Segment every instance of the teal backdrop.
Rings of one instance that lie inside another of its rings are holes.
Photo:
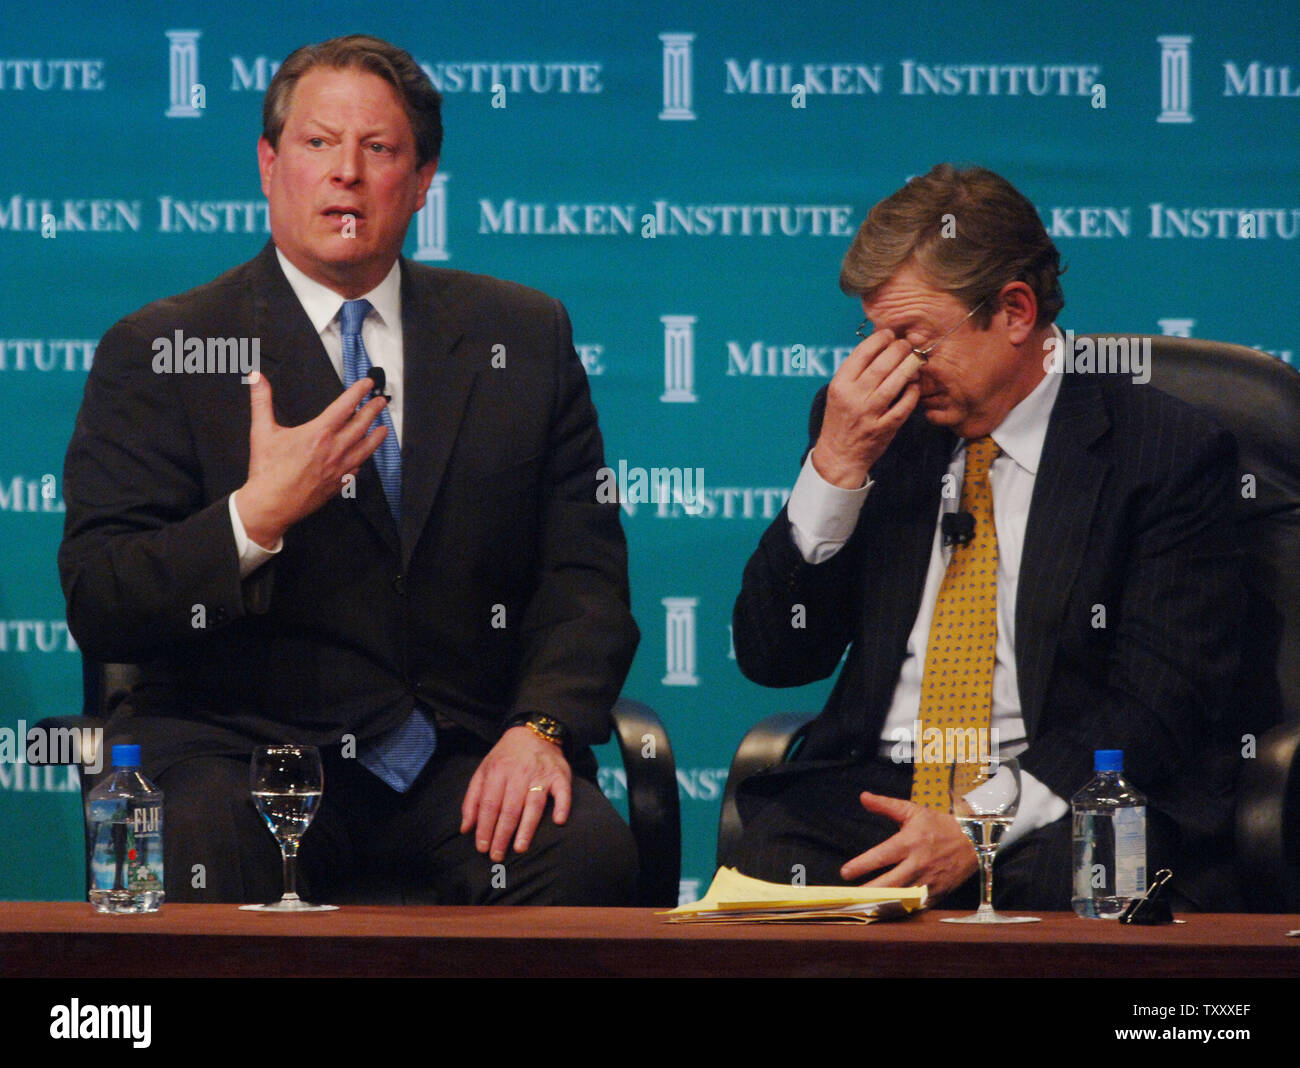
[[[625,694],[654,705],[669,727],[678,764],[684,829],[683,895],[696,896],[712,874],[716,816],[729,758],[747,726],[773,710],[820,707],[828,684],[779,693],[744,681],[732,655],[728,622],[744,562],[796,479],[811,398],[853,346],[861,310],[836,287],[840,259],[870,205],[940,160],[983,164],[1007,176],[1036,204],[1069,264],[1062,324],[1080,332],[1178,333],[1244,343],[1294,364],[1300,241],[1300,7],[1293,3],[881,3],[874,0],[723,3],[250,3],[51,3],[0,14],[0,121],[6,150],[0,192],[0,730],[80,708],[80,656],[68,635],[54,560],[63,524],[61,464],[97,339],[116,319],[153,299],[192,287],[253,256],[269,236],[255,162],[262,92],[276,64],[297,45],[348,32],[373,32],[406,47],[445,90],[446,140],[440,175],[405,250],[421,261],[498,275],[545,290],[566,302],[602,421],[610,466],[701,473],[699,500],[626,505],[634,609],[644,636]],[[15,763],[11,747],[0,765],[0,899],[74,899],[81,895],[80,812],[75,775]],[[616,755],[602,751],[602,787],[620,803],[624,793]]]

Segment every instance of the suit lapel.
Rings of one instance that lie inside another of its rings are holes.
[[[1017,678],[1026,730],[1030,739],[1035,735],[1055,657],[1060,626],[1070,592],[1082,562],[1099,497],[1109,473],[1110,459],[1095,445],[1111,426],[1099,387],[1086,375],[1065,375],[1051,415],[1033,491],[1020,569],[1016,610]]]
[[[275,416],[281,426],[296,426],[311,421],[340,396],[344,389],[317,332],[280,268],[271,243],[252,264],[254,324],[255,336],[261,338],[261,369],[271,383]],[[355,496],[340,498],[352,506],[395,555],[398,550],[398,533],[373,461],[367,461],[358,472]]]
[[[477,371],[467,354],[457,351],[466,332],[465,309],[449,298],[444,276],[427,271],[418,271],[402,260],[402,313],[404,360],[404,426],[402,447],[403,507],[401,534],[402,562],[405,569],[429,517],[445,473]]]

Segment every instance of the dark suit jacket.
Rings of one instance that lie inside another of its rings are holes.
[[[1029,744],[1021,765],[1066,801],[1091,778],[1094,749],[1123,748],[1126,777],[1148,796],[1149,808],[1169,818],[1182,836],[1181,887],[1196,884],[1202,867],[1221,867],[1231,812],[1231,788],[1240,741],[1230,681],[1236,668],[1241,602],[1229,517],[1235,485],[1235,444],[1230,436],[1175,399],[1119,375],[1069,374],[1063,380],[1048,428],[1026,528],[1015,616],[1017,678]],[[739,667],[753,681],[770,686],[802,685],[829,676],[848,646],[849,656],[823,713],[812,725],[800,759],[852,759],[876,752],[922,594],[940,502],[941,483],[956,440],[949,432],[931,426],[916,411],[872,472],[874,482],[852,538],[836,556],[817,566],[806,564],[792,542],[784,511],[766,532],[747,566],[733,617]],[[825,403],[824,390],[814,407],[810,430],[815,443]],[[791,627],[793,604],[806,606],[806,628]]]
[[[546,295],[504,281],[401,262],[404,353],[403,514],[400,530],[390,514],[372,461],[362,467],[352,498],[342,493],[287,532],[280,555],[241,583],[227,500],[248,476],[249,395],[238,374],[156,374],[152,340],[173,335],[259,338],[261,369],[271,383],[277,422],[296,426],[318,415],[343,388],[269,244],[257,258],[188,293],[152,304],[114,325],[98,347],[65,465],[66,527],[59,560],[71,631],[86,654],[98,660],[144,662],[144,679],[111,733],[134,733],[154,770],[190,753],[247,752],[250,739],[327,744],[350,732],[362,741],[398,725],[418,702],[491,741],[511,713],[539,710],[566,723],[579,746],[601,741],[639,636],[629,611],[625,545],[616,505],[597,504],[595,494],[603,444],[564,308]]]

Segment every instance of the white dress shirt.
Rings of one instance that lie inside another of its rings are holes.
[[[363,297],[373,305],[362,324],[362,341],[372,365],[383,368],[386,375],[385,391],[390,397],[388,405],[399,444],[402,435],[404,363],[400,286],[401,276],[399,264],[396,260],[385,278]],[[301,272],[276,248],[276,254],[286,278],[319,336],[341,383],[344,379],[340,314],[344,301],[340,295]],[[229,507],[240,564],[241,578],[246,577],[282,549],[282,539],[269,549],[256,544],[247,535],[235,503],[236,494],[231,494]]]
[[[1048,373],[1029,395],[1016,405],[991,435],[1001,452],[989,470],[999,554],[997,584],[997,635],[991,726],[997,730],[998,750],[1004,756],[1015,756],[1028,746],[1020,707],[1015,658],[1015,608],[1021,558],[1033,489],[1050,416],[1060,387],[1060,376]],[[957,512],[960,501],[955,496],[941,500],[924,590],[879,745],[881,756],[910,759],[913,728],[920,715],[921,686],[932,618],[952,549],[943,545],[941,518],[944,512]],[[855,528],[872,480],[858,490],[847,490],[827,484],[814,468],[810,451],[787,505],[793,540],[806,562],[816,564],[827,560],[842,548]],[[1004,846],[1068,813],[1069,804],[1022,770],[1022,795],[1017,819],[1002,840]],[[960,442],[947,469],[951,485],[961,487],[965,463],[965,442]]]

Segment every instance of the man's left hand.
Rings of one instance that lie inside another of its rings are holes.
[[[842,867],[841,876],[847,881],[854,881],[882,868],[890,868],[864,885],[871,887],[901,887],[927,885],[932,896],[939,897],[955,889],[977,870],[978,863],[974,847],[951,815],[904,800],[863,792],[859,800],[867,810],[889,817],[900,824],[899,831],[885,841],[851,860]]]
[[[566,822],[571,802],[571,770],[560,747],[541,739],[525,725],[508,729],[481,763],[472,778],[462,806],[461,834],[474,827],[478,852],[488,852],[493,861],[503,861],[512,842],[515,852],[527,851],[550,798],[554,797],[553,820],[557,825]]]

